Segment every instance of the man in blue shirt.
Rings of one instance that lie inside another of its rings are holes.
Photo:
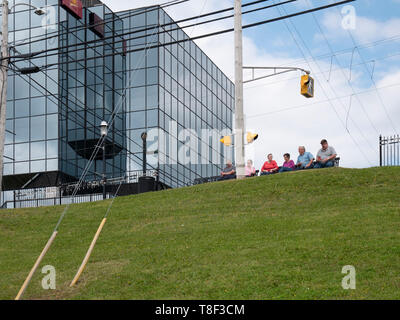
[[[299,155],[297,160],[296,167],[297,170],[306,169],[312,169],[314,166],[314,159],[313,155],[309,152],[306,152],[306,151],[304,146],[300,146],[298,150],[299,150]]]

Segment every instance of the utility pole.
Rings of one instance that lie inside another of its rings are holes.
[[[245,155],[244,136],[245,130],[244,125],[243,102],[243,52],[242,29],[242,7],[241,0],[235,0],[234,9],[234,35],[235,57],[235,156],[237,179],[245,179]]]
[[[4,151],[5,135],[6,117],[7,95],[8,64],[9,63],[8,59],[9,55],[8,48],[8,21],[9,9],[7,0],[3,0],[2,7],[2,35],[1,54],[0,79],[0,139],[0,195],[2,190],[3,176],[3,165]]]

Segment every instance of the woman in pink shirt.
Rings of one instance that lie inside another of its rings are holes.
[[[290,171],[293,171],[295,169],[295,165],[294,161],[290,159],[290,155],[289,153],[285,153],[284,156],[284,162],[282,166],[279,170],[280,174],[282,172]]]
[[[248,177],[255,176],[256,172],[256,171],[253,165],[253,161],[248,159],[247,164],[245,168],[245,176]]]

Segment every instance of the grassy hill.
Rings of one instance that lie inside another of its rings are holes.
[[[337,168],[290,173],[248,179],[244,181],[229,181],[127,197],[117,198],[87,267],[75,288],[68,287],[83,258],[110,201],[72,205],[59,230],[59,234],[24,295],[25,299],[313,299],[400,299],[400,167],[394,168],[375,168],[359,170]],[[63,207],[40,208],[0,211],[0,299],[13,299],[53,230]],[[57,289],[45,291],[41,286],[41,267],[50,264],[57,269]],[[354,265],[357,273],[357,290],[342,290],[341,283],[343,275],[341,271],[344,265]]]

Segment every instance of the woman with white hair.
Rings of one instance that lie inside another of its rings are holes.
[[[245,175],[246,177],[250,177],[255,176],[256,172],[255,167],[253,165],[253,161],[249,159],[247,162],[247,164],[245,168]]]

